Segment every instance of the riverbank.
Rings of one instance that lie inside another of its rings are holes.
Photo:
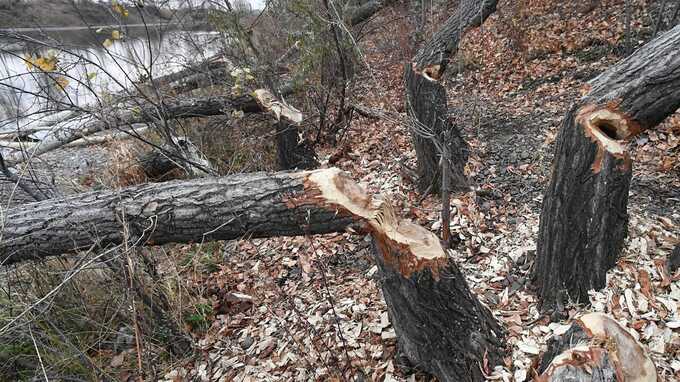
[[[116,13],[111,2],[96,3],[89,0],[75,2],[68,0],[41,0],[28,2],[13,0],[0,0],[0,25],[5,29],[47,27],[85,27],[89,25],[106,25],[123,23],[128,24],[158,23],[173,17],[173,11],[148,5],[141,9],[129,9],[124,17],[120,12]]]

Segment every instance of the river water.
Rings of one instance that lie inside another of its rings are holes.
[[[37,37],[32,43],[26,43],[26,38],[18,39],[0,35],[0,130],[21,118],[52,110],[64,109],[70,105],[80,107],[95,105],[100,102],[106,102],[107,96],[133,87],[133,83],[151,76],[155,78],[181,69],[189,65],[197,63],[217,53],[220,44],[216,32],[195,32],[171,31],[163,33],[155,33],[149,37],[127,38],[122,34],[119,40],[112,39],[112,30],[104,30],[97,34],[88,30],[59,34],[59,42],[52,36]],[[27,57],[34,61],[41,57],[49,69],[51,63],[56,63],[55,73],[47,73],[27,63]],[[104,44],[106,36],[110,41]],[[62,39],[71,33],[70,38]]]

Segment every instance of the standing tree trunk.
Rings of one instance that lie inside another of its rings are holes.
[[[461,36],[468,30],[482,24],[487,17],[495,11],[497,0],[462,0],[458,6],[457,10],[420,50],[413,59],[413,63],[405,66],[404,76],[406,89],[405,94],[406,109],[410,117],[412,139],[417,156],[417,170],[419,177],[418,185],[421,192],[429,191],[437,192],[441,183],[438,158],[441,150],[436,146],[442,142],[442,132],[451,131],[451,141],[447,143],[449,154],[452,159],[450,189],[460,189],[467,186],[463,170],[468,156],[468,147],[457,128],[448,121],[447,114],[448,110],[446,92],[440,82],[451,57],[457,52]]]
[[[402,221],[398,227],[403,233],[412,229],[423,237],[419,240],[425,245],[403,244],[396,240],[392,241],[375,234],[373,242],[374,256],[380,268],[381,287],[388,309],[390,320],[395,329],[400,350],[416,367],[436,376],[441,381],[484,381],[484,374],[489,375],[495,366],[502,363],[503,349],[503,331],[488,309],[482,305],[470,291],[464,277],[450,258],[446,254],[437,237],[419,226],[410,226]]]
[[[615,264],[627,232],[627,200],[632,172],[630,159],[624,141],[658,124],[680,106],[680,25],[657,38],[591,81],[589,94],[580,100],[567,114],[556,142],[555,156],[551,180],[545,194],[541,213],[535,276],[544,308],[550,308],[562,302],[558,300],[565,294],[580,302],[588,302],[588,290],[604,288],[606,271]]]
[[[364,229],[372,235],[373,253],[380,270],[382,283],[381,287],[401,350],[413,365],[436,376],[440,381],[482,381],[484,373],[490,373],[495,365],[501,363],[503,352],[503,332],[488,309],[481,304],[469,289],[465,279],[446,252],[437,236],[424,228],[409,221],[397,217],[392,206],[385,200],[367,195],[355,182],[344,176],[336,168],[326,171],[315,171],[309,176],[307,183],[314,186],[308,188],[322,192],[315,199],[321,201],[320,205],[336,209],[341,216],[350,214],[363,223]],[[309,194],[304,194],[297,200],[304,204],[310,204]]]

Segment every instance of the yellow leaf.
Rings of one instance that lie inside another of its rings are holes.
[[[35,65],[32,56],[28,55],[27,55],[23,58],[25,59],[25,63],[29,71],[33,69]]]
[[[68,86],[69,82],[70,81],[66,78],[60,76],[56,78],[55,81],[57,84],[61,89],[61,90],[65,90],[66,86]]]
[[[90,80],[92,80],[96,78],[97,74],[96,72],[91,72],[87,74],[87,78]]]
[[[34,65],[35,65],[41,70],[47,72],[53,71],[56,69],[56,65],[57,61],[55,57],[46,58],[44,57],[40,57],[34,61]]]
[[[109,48],[113,43],[113,41],[107,38],[103,43],[103,45],[105,48]]]
[[[115,12],[120,14],[121,16],[126,17],[130,14],[129,13],[125,7],[124,7],[116,1],[115,0],[111,2],[112,6],[112,7]]]
[[[113,30],[111,34],[111,38],[114,40],[119,40],[121,37],[120,31],[116,30]]]

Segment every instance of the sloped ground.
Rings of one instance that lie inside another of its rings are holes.
[[[452,253],[472,288],[508,330],[508,351],[504,367],[497,369],[489,379],[522,381],[531,377],[531,364],[551,336],[564,330],[566,321],[552,324],[549,317],[540,315],[529,280],[543,190],[549,179],[553,144],[563,116],[579,95],[585,82],[620,58],[623,14],[622,1],[603,1],[593,8],[536,6],[524,13],[503,2],[482,29],[467,34],[459,58],[465,70],[447,79],[452,116],[462,126],[472,149],[467,174],[483,192],[460,194],[454,198],[452,227],[463,241]],[[394,333],[388,321],[366,238],[346,235],[330,235],[321,237],[242,241],[223,248],[223,264],[205,280],[201,280],[213,305],[215,320],[200,344],[203,350],[202,360],[180,367],[165,376],[170,379],[258,381],[267,380],[430,380],[399,364]],[[630,231],[622,257],[610,274],[607,289],[591,293],[591,308],[569,307],[570,318],[589,310],[609,313],[631,330],[652,356],[662,381],[680,380],[680,313],[680,274],[669,275],[664,263],[677,239],[680,216],[680,119],[676,116],[630,144],[635,164],[629,205]],[[436,227],[440,203],[435,196],[421,201],[400,162],[413,165],[414,156],[406,130],[390,120],[355,119],[340,148],[329,148],[325,156],[335,155],[336,163],[373,192],[379,192],[390,198],[401,214],[427,227]],[[371,67],[355,94],[362,94],[364,105],[395,111],[401,103],[401,64],[389,26],[361,46]],[[651,23],[646,3],[635,2],[634,29],[642,31]],[[515,16],[515,25],[525,25],[531,20],[531,30],[508,30]],[[387,23],[399,15],[389,11],[374,23]]]

